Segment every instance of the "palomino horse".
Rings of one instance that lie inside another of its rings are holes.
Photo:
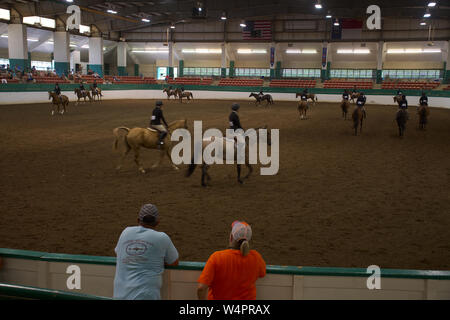
[[[59,114],[64,114],[65,111],[66,113],[66,106],[68,106],[69,102],[69,100],[67,96],[63,95],[62,94],[60,98],[55,92],[51,91],[48,91],[49,95],[49,100],[52,99],[52,110],[51,114],[54,115],[55,111],[54,105],[55,106],[56,104],[57,108],[56,112],[61,113]],[[62,110],[60,112],[60,106],[62,106]]]
[[[234,148],[234,160],[237,165],[237,179],[240,184],[243,184],[243,180],[247,179],[253,171],[253,169],[249,162],[249,152],[250,147],[248,142],[246,138],[245,145],[245,164],[248,169],[247,175],[241,179],[241,164],[237,164],[237,152],[238,148],[235,140],[231,140],[225,137],[216,139],[223,139],[222,143],[223,147],[223,152],[222,150],[224,164],[228,158],[226,156],[227,152],[227,148]],[[202,161],[202,168],[201,185],[205,188],[211,179],[207,171],[210,165],[207,164]],[[192,157],[191,162],[187,170],[186,175],[188,177],[190,177],[194,171],[197,165],[194,162],[194,157]],[[202,155],[204,149],[210,144],[215,141],[216,137],[209,138],[202,139]],[[271,146],[271,136],[270,131],[265,125],[263,128],[254,128],[258,133],[258,129],[267,129],[267,145]]]
[[[177,98],[177,94],[176,90],[173,90],[169,88],[164,88],[163,92],[167,93],[167,99],[169,100],[171,96],[174,96],[175,100]]]
[[[419,121],[419,128],[423,130],[425,130],[426,125],[428,121],[428,117],[430,113],[429,110],[428,106],[426,104],[422,104],[418,109]]]
[[[77,104],[78,104],[81,98],[84,98],[84,102],[86,102],[86,97],[88,97],[90,102],[92,102],[92,98],[90,92],[85,90],[83,94],[79,88],[75,88],[74,91],[78,99],[76,103]]]
[[[90,85],[90,90],[92,94],[92,97],[95,103],[95,98],[96,96],[98,100],[101,101],[101,97],[103,96],[101,92],[101,88],[94,88],[91,86]]]
[[[314,106],[317,100],[318,102],[318,98],[314,95],[316,94],[311,93],[307,93],[309,94],[306,94],[308,100],[309,98],[313,103]],[[300,97],[303,94],[301,93],[296,93],[296,98]]]
[[[396,115],[396,120],[399,130],[399,136],[403,138],[404,134],[406,127],[406,123],[408,119],[408,115],[406,110],[402,109],[398,111]]]
[[[189,101],[194,98],[192,92],[186,91],[182,91],[181,89],[177,88],[176,87],[175,91],[178,96],[180,100],[180,103],[182,103],[182,98],[185,97]]]
[[[119,164],[116,169],[118,170],[122,167],[124,159],[131,149],[133,149],[135,156],[135,162],[140,172],[145,173],[145,170],[140,162],[139,155],[140,148],[142,147],[150,149],[160,149],[160,157],[158,162],[154,164],[152,168],[159,166],[166,153],[170,160],[172,166],[176,171],[179,168],[172,162],[170,153],[171,149],[171,142],[170,135],[175,129],[182,128],[187,129],[187,120],[178,120],[169,124],[168,129],[169,133],[164,140],[164,144],[160,146],[158,145],[159,139],[159,132],[153,129],[145,128],[138,128],[138,127],[130,129],[126,127],[116,127],[113,131],[115,138],[113,149],[117,150],[120,137],[119,131],[123,129],[126,133],[122,139],[125,149],[122,154]]]
[[[266,107],[269,104],[274,104],[272,96],[269,94],[262,95],[262,96],[258,94],[252,93],[248,96],[250,97],[254,97],[256,99],[255,104],[258,103],[259,105],[262,101],[266,101]]]
[[[342,117],[343,117],[345,121],[347,118],[348,109],[350,108],[350,104],[349,100],[343,100],[341,104],[342,113]]]
[[[364,114],[362,108],[358,107],[356,107],[352,113],[353,127],[355,134],[356,137],[358,133],[358,126],[360,129],[360,133],[361,135],[364,116]]]
[[[300,114],[301,120],[306,119],[307,119],[306,116],[307,109],[309,108],[307,101],[300,101],[300,103],[298,105],[298,110]]]

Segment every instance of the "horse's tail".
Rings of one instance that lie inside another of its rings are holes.
[[[124,141],[127,147],[130,148],[130,147],[126,138],[126,136],[130,130],[129,128],[125,127],[118,127],[113,130],[114,137],[115,135],[115,140],[113,146],[113,150],[117,150],[118,146],[119,138],[120,138],[119,131],[122,130],[126,130],[127,134],[126,133]]]
[[[186,177],[190,177],[194,171],[197,165],[194,162],[194,158],[192,155],[191,162],[192,163],[190,163],[186,173]]]

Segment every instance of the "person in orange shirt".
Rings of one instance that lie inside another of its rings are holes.
[[[258,278],[263,278],[266,274],[266,265],[261,255],[255,250],[250,250],[249,243],[252,236],[252,231],[250,226],[245,222],[237,221],[233,222],[229,240],[229,249],[214,252],[209,258],[198,280],[198,284],[197,295],[200,300],[256,300],[256,288],[255,283]]]

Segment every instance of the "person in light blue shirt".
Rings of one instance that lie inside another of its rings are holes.
[[[120,236],[115,250],[117,257],[115,278],[114,281],[114,299],[129,300],[161,300],[160,291],[162,284],[162,276],[165,266],[174,266],[178,265],[179,254],[168,235],[163,232],[159,232],[153,229],[159,224],[160,219],[157,207],[151,204],[146,204],[140,208],[138,219],[139,225],[125,228]]]

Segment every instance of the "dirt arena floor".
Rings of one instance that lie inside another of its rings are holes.
[[[121,232],[127,226],[135,225],[140,205],[150,202],[158,205],[162,219],[158,229],[167,233],[178,249],[181,261],[205,261],[212,252],[226,248],[231,222],[238,219],[246,220],[253,228],[252,247],[260,252],[268,264],[308,266],[365,267],[374,264],[387,268],[450,270],[450,110],[432,108],[427,131],[418,130],[418,119],[411,105],[405,138],[399,139],[394,118],[395,106],[367,105],[368,117],[361,136],[352,136],[351,121],[342,121],[339,104],[318,103],[309,114],[309,120],[299,120],[295,102],[279,102],[268,108],[257,107],[251,102],[241,101],[240,117],[244,128],[266,125],[280,129],[280,169],[276,176],[261,176],[257,165],[254,175],[242,185],[237,184],[235,166],[211,166],[212,187],[200,187],[201,170],[197,169],[190,178],[185,178],[186,164],[177,172],[170,167],[167,157],[159,169],[149,169],[158,158],[158,150],[144,150],[141,155],[148,173],[139,174],[130,152],[121,171],[115,171],[120,156],[112,151],[113,136],[112,131],[116,126],[138,127],[147,126],[155,100],[115,100],[70,107],[64,116],[50,116],[49,104],[0,106],[0,211],[0,247],[63,253],[114,256],[114,248]],[[180,104],[172,100],[164,106],[167,121],[188,118],[191,131],[193,120],[203,120],[203,127],[227,128],[231,101],[199,100],[189,104]]]

